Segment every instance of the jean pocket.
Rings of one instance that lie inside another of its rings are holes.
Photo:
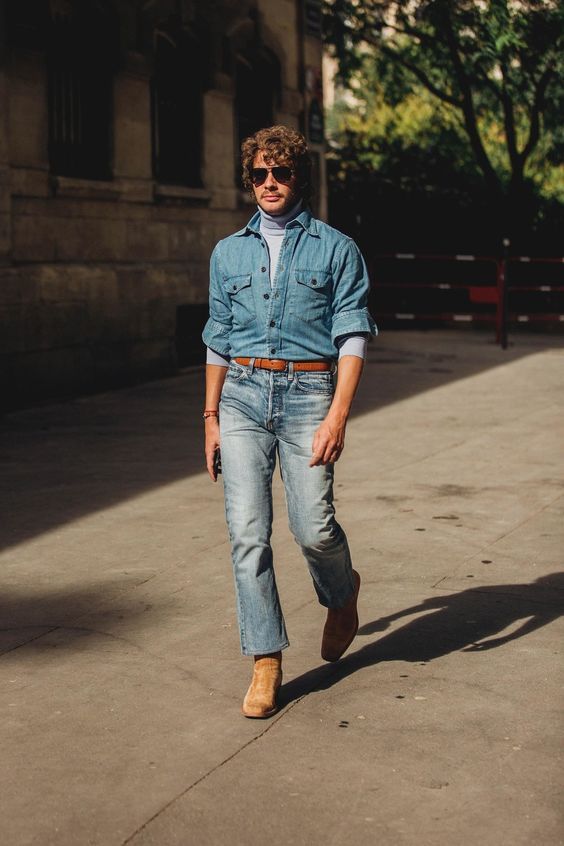
[[[329,371],[325,372],[299,372],[295,374],[295,384],[298,391],[307,394],[332,395],[334,391],[334,381],[333,374]]]
[[[246,368],[232,361],[231,361],[227,369],[226,379],[228,379],[231,381],[238,381],[244,377],[247,373]]]

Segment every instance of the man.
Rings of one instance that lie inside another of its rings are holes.
[[[307,205],[311,190],[311,164],[304,136],[289,127],[275,126],[259,131],[242,143],[243,182],[257,201],[258,210],[245,228],[218,243],[211,257],[210,316],[202,335],[207,347],[205,422],[205,450],[208,473],[215,482],[217,475],[213,460],[220,446],[226,513],[231,545],[242,653],[254,657],[253,679],[242,706],[244,716],[263,719],[277,712],[276,696],[282,680],[282,650],[289,645],[275,580],[270,542],[272,522],[272,478],[277,454],[286,494],[290,528],[306,559],[319,601],[328,609],[320,653],[325,660],[337,661],[353,641],[358,629],[357,600],[361,577],[352,567],[347,538],[335,518],[332,493],[334,465],[343,450],[347,420],[362,370],[367,338],[377,330],[366,308],[369,283],[364,262],[353,240],[313,217]],[[338,358],[338,379],[335,389],[334,370]]]

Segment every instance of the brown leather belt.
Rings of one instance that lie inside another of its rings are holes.
[[[328,361],[293,361],[293,367],[294,371],[310,371],[317,372],[330,371],[332,368],[332,362]],[[254,367],[274,371],[286,371],[290,362],[278,359],[254,358]],[[233,360],[239,364],[245,366],[249,365],[252,360],[250,357],[238,357]]]

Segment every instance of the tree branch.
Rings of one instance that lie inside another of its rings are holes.
[[[478,164],[483,173],[487,183],[494,192],[499,193],[501,189],[501,184],[498,176],[490,161],[482,141],[478,127],[471,86],[459,52],[457,40],[449,13],[447,8],[445,32],[454,70],[462,95],[462,101],[460,105],[464,116],[465,127]]]
[[[512,100],[508,92],[507,85],[507,69],[504,61],[500,65],[502,74],[501,101],[503,109],[504,123],[506,138],[506,142],[513,176],[518,177],[522,171],[522,165],[517,148],[514,108]]]
[[[433,47],[436,47],[436,39],[429,34],[415,28],[407,26],[401,27],[387,22],[383,22],[383,28],[389,29],[399,34],[410,36],[428,44]]]
[[[449,94],[436,86],[424,71],[404,58],[399,53],[382,43],[378,42],[377,47],[384,53],[407,69],[435,96],[444,102],[459,108],[461,107],[461,101],[452,95]]]
[[[530,127],[529,136],[524,148],[519,155],[522,169],[538,143],[540,135],[540,117],[544,104],[544,97],[548,86],[554,73],[554,68],[552,64],[549,64],[541,76],[537,84],[537,88],[531,110],[530,119]]]
[[[484,72],[481,78],[482,78],[484,84],[490,91],[501,104],[503,100],[502,94],[499,88],[493,80]]]

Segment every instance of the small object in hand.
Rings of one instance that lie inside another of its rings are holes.
[[[221,463],[221,456],[220,449],[216,448],[214,455],[213,465],[214,475],[216,476],[222,472]]]

